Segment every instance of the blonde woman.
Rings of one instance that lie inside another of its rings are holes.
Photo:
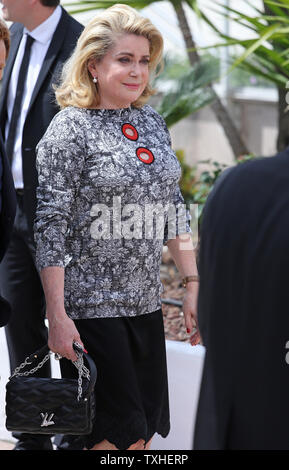
[[[38,171],[39,175],[38,204],[35,231],[37,246],[37,259],[46,297],[50,349],[71,360],[77,359],[71,345],[74,340],[79,341],[94,359],[98,368],[95,427],[86,440],[86,448],[95,450],[148,449],[155,432],[166,438],[170,428],[165,343],[161,305],[160,267],[163,242],[166,242],[183,276],[197,276],[197,270],[187,222],[182,230],[186,235],[186,241],[180,240],[179,219],[175,238],[167,240],[169,216],[164,210],[165,229],[152,237],[152,225],[146,224],[144,215],[156,204],[165,207],[169,201],[176,209],[184,203],[178,185],[180,166],[171,148],[169,135],[163,119],[145,102],[153,92],[149,82],[161,62],[163,45],[162,37],[152,23],[127,6],[118,4],[108,9],[91,20],[80,37],[74,53],[64,68],[62,84],[56,90],[56,98],[62,109],[54,119],[38,147]],[[192,331],[196,310],[197,282],[188,282],[183,307],[187,329]]]

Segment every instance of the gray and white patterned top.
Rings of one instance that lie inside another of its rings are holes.
[[[39,271],[48,266],[65,267],[65,306],[68,316],[73,319],[132,316],[153,312],[161,307],[160,295],[163,289],[160,279],[160,268],[163,244],[176,227],[176,234],[190,231],[189,217],[184,215],[184,202],[178,184],[181,173],[180,165],[171,147],[170,137],[163,118],[148,104],[141,108],[105,109],[87,109],[72,107],[65,108],[55,116],[37,148],[37,167],[40,185],[37,190],[38,204],[35,222],[36,260]],[[177,213],[167,207],[171,202]],[[158,222],[164,220],[164,226]]]

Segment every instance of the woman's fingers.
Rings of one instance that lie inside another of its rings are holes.
[[[70,360],[74,362],[78,359],[76,358],[78,358],[76,353],[74,349],[73,348],[73,342],[72,342],[70,347],[68,351],[68,355],[66,357]]]
[[[186,313],[184,312],[185,321],[185,325],[187,330],[187,333],[190,333],[192,331],[193,327],[192,317],[190,312]]]
[[[196,324],[196,301],[195,294],[190,292],[186,292],[183,303],[183,310],[185,322],[185,325],[188,333],[191,333],[193,328]]]
[[[73,348],[72,344],[72,340],[71,343],[68,343],[62,342],[62,344],[55,344],[48,342],[49,349],[55,353],[59,354],[62,357],[72,361],[76,361],[77,360],[77,356]]]
[[[193,328],[197,326],[196,313],[194,309],[189,305],[183,305],[183,310],[185,322],[185,324],[188,333],[192,332]]]
[[[61,322],[53,321],[49,322],[49,338],[48,345],[51,350],[56,353],[74,362],[77,360],[77,355],[73,347],[73,342],[78,342],[83,348],[84,346],[82,342],[78,331],[75,326],[74,322],[66,316],[64,316]]]
[[[198,330],[199,329],[195,329],[193,332],[193,333],[190,338],[190,342],[192,346],[194,346],[200,343],[201,339],[200,334]]]
[[[183,306],[183,311],[185,322],[186,329],[188,334],[192,334],[190,341],[191,345],[195,345],[199,343],[201,339],[200,334],[198,328],[197,314],[196,307],[195,296],[190,293],[187,293],[184,299]]]

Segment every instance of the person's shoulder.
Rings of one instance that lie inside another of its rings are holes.
[[[69,31],[77,33],[81,33],[84,28],[83,24],[82,24],[79,22],[72,16],[62,7],[62,18],[66,19],[69,25]]]
[[[287,149],[274,156],[264,157],[257,157],[245,162],[240,163],[225,170],[219,177],[216,182],[207,199],[206,205],[207,209],[219,205],[223,206],[228,200],[230,203],[230,207],[237,207],[241,203],[249,204],[250,207],[256,204],[260,204],[270,198],[273,193],[283,192],[284,188],[289,187],[289,174],[287,170],[289,161],[289,149]]]
[[[85,108],[81,108],[73,106],[67,106],[63,108],[54,116],[53,120],[56,121],[62,121],[60,120],[67,121],[72,121],[70,122],[76,121],[81,118],[82,120],[85,115]]]
[[[141,111],[149,114],[154,114],[152,115],[158,114],[156,110],[150,105],[149,104],[145,104],[140,108],[139,108]]]
[[[225,185],[236,184],[237,179],[241,182],[245,178],[247,185],[252,179],[253,183],[257,174],[260,174],[260,171],[263,171],[264,164],[269,164],[264,160],[268,159],[272,157],[257,157],[244,162],[240,162],[232,166],[225,169],[218,178],[214,186],[215,190]]]
[[[165,129],[167,128],[164,118],[159,114],[157,110],[150,105],[148,104],[144,104],[140,109],[140,110],[143,115],[143,119],[147,118],[152,120],[158,125]]]
[[[224,182],[234,184],[238,182],[241,184],[246,180],[246,187],[258,184],[268,184],[280,178],[284,178],[284,173],[282,172],[282,168],[287,168],[289,160],[289,148],[273,156],[261,157],[256,157],[246,162],[240,163],[235,166],[228,171]],[[288,173],[288,184],[289,182],[289,174],[286,169],[286,176]]]
[[[58,112],[53,118],[36,148],[37,154],[41,151],[45,151],[52,146],[58,145],[62,148],[69,147],[74,144],[79,149],[85,149],[86,131],[86,120],[83,119],[84,114],[82,108],[66,107]]]
[[[150,105],[148,104],[146,104],[139,108],[141,112],[145,115],[149,116],[153,116],[154,117],[162,120],[163,119],[161,115]]]
[[[43,137],[43,140],[48,139],[48,140],[55,139],[59,140],[65,137],[65,141],[70,140],[77,138],[78,141],[82,141],[84,137],[85,133],[85,127],[86,119],[84,109],[70,106],[69,106],[62,109],[53,117],[47,130]]]
[[[22,24],[20,23],[14,22],[14,24],[13,22],[9,28],[10,34],[12,39],[14,35],[21,34],[22,34],[24,28]]]

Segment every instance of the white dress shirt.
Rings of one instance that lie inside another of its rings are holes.
[[[8,116],[5,131],[5,136],[7,139],[10,124],[18,79],[19,72],[21,65],[24,53],[28,33],[36,40],[32,43],[30,59],[24,91],[22,105],[20,112],[16,134],[14,148],[12,163],[12,170],[15,188],[24,188],[22,166],[22,137],[23,129],[32,94],[38,78],[42,65],[50,44],[53,35],[59,22],[62,12],[61,7],[58,5],[51,15],[31,32],[24,28],[22,37],[13,67],[8,91],[7,102],[7,110]]]

